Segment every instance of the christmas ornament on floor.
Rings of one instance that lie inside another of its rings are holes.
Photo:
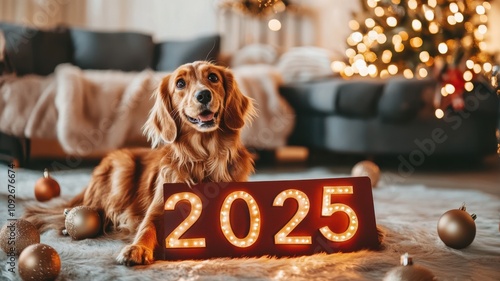
[[[476,227],[475,223],[476,215],[467,213],[466,210],[465,203],[458,209],[450,210],[444,213],[439,219],[437,228],[439,237],[449,247],[457,249],[461,249],[470,245],[474,240],[476,232]]]
[[[19,275],[24,280],[47,281],[56,279],[60,272],[61,267],[61,263],[59,255],[52,247],[44,244],[34,244],[24,249],[19,257]]]
[[[101,228],[101,219],[99,213],[95,209],[85,206],[79,206],[70,210],[66,209],[64,210],[65,220],[65,229],[61,232],[65,235],[70,235],[73,239],[78,240],[95,237],[100,232]]]
[[[0,246],[5,253],[18,255],[27,247],[33,244],[36,244],[40,242],[40,236],[39,232],[35,226],[28,221],[21,219],[9,221],[0,229]]]
[[[364,161],[359,162],[351,169],[351,174],[353,177],[366,176],[370,178],[372,187],[376,187],[378,183],[380,176],[380,169],[374,162],[366,160]]]
[[[401,255],[400,266],[394,268],[389,271],[384,277],[383,281],[428,281],[437,280],[437,279],[432,272],[423,266],[415,265],[413,263],[412,257],[407,254]]]
[[[52,178],[49,174],[48,170],[46,169],[45,168],[42,178],[38,179],[36,183],[35,184],[35,196],[38,201],[42,202],[47,201],[51,199],[60,195],[60,187],[57,181]]]

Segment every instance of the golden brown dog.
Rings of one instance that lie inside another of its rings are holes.
[[[148,264],[153,262],[153,250],[157,240],[154,222],[163,213],[163,183],[186,183],[190,185],[203,182],[215,182],[246,181],[253,168],[253,159],[240,140],[240,130],[244,125],[246,120],[254,114],[254,110],[251,99],[241,93],[230,70],[202,61],[197,61],[180,67],[162,80],[154,95],[155,102],[144,128],[144,132],[152,143],[153,149],[120,150],[111,153],[95,168],[89,186],[78,196],[71,201],[70,206],[83,205],[98,208],[105,217],[105,227],[110,227],[129,230],[136,234],[132,244],[125,246],[116,258],[118,262],[125,265]],[[43,229],[54,225],[38,210],[28,209],[25,217]]]

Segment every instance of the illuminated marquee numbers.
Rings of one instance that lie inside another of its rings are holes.
[[[353,194],[353,186],[323,186],[323,195],[322,216],[330,216],[336,212],[344,212],[349,218],[349,224],[347,230],[341,233],[335,233],[327,226],[320,228],[320,232],[329,240],[335,242],[341,242],[346,241],[352,238],[356,232],[358,228],[358,224],[357,217],[356,213],[347,205],[339,203],[332,204],[331,201],[332,194],[338,195],[343,194]]]
[[[289,189],[280,193],[275,199],[272,206],[283,206],[284,202],[289,198],[295,199],[298,203],[298,207],[297,211],[290,221],[274,236],[275,244],[311,244],[312,242],[311,236],[288,236],[293,229],[305,218],[309,211],[309,200],[306,194],[301,191],[293,189]]]
[[[248,193],[244,191],[234,191],[226,197],[220,211],[220,226],[223,233],[228,242],[237,247],[244,248],[251,246],[256,242],[259,236],[261,227],[261,219],[259,207],[254,198]],[[172,195],[166,200],[164,210],[169,211],[174,210],[177,204],[181,201],[187,201],[192,206],[189,214],[184,221],[180,224],[166,237],[165,243],[165,248],[206,248],[206,243],[205,238],[193,238],[179,239],[200,217],[202,210],[202,202],[199,196],[191,192],[180,192]],[[331,203],[332,195],[353,194],[353,186],[323,186],[322,216],[331,216],[337,212],[343,212],[349,217],[349,224],[346,230],[341,233],[335,233],[327,225],[319,229],[323,236],[327,239],[334,242],[343,242],[352,238],[358,230],[358,223],[357,216],[353,209],[347,205],[339,203]],[[295,214],[282,229],[275,234],[274,239],[275,244],[312,244],[312,240],[311,236],[288,236],[307,215],[310,209],[310,204],[309,199],[305,193],[299,190],[293,189],[288,189],[277,195],[274,200],[273,206],[283,206],[285,201],[290,198],[295,199],[298,204],[298,208]],[[236,199],[243,199],[247,205],[250,216],[250,230],[246,237],[242,238],[237,238],[233,231],[230,220],[230,212],[232,204]]]
[[[185,200],[189,202],[191,206],[190,214],[186,218],[177,228],[167,236],[165,241],[166,248],[202,248],[206,247],[205,238],[199,238],[179,239],[181,235],[182,235],[197,221],[201,214],[202,208],[202,203],[200,198],[195,194],[191,192],[181,192],[173,195],[169,197],[165,203],[164,210],[173,210],[178,202]]]
[[[252,196],[246,192],[242,191],[235,191],[227,196],[221,209],[220,216],[221,229],[225,237],[229,242],[235,246],[242,248],[248,247],[255,243],[257,240],[260,232],[261,222],[259,207]],[[237,199],[243,199],[246,203],[249,209],[250,217],[250,228],[249,232],[246,237],[240,238],[236,237],[231,226],[230,221],[230,211],[232,203]]]

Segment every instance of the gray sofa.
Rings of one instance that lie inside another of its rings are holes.
[[[496,152],[497,146],[496,130],[498,125],[499,101],[495,91],[485,82],[475,84],[475,90],[464,95],[465,111],[456,112],[449,108],[442,119],[435,118],[433,102],[436,83],[433,79],[417,80],[394,77],[386,80],[374,79],[352,79],[332,78],[324,80],[289,84],[281,87],[280,92],[296,111],[296,127],[289,140],[289,144],[309,147],[310,149],[372,156],[383,155],[400,155],[409,161],[420,162],[425,158],[433,156],[463,156],[482,157]]]

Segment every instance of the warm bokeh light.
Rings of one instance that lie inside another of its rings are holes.
[[[439,119],[443,118],[444,116],[444,114],[443,110],[442,110],[438,108],[438,109],[435,110],[435,116]]]
[[[269,19],[268,25],[269,29],[273,31],[279,31],[281,28],[281,22],[279,20],[275,19],[271,19],[270,21]]]

